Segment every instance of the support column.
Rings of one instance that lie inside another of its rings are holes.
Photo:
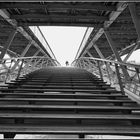
[[[112,39],[108,31],[106,30],[104,30],[104,33],[111,48],[118,62],[123,63],[122,59],[120,57],[118,52],[117,51],[116,47],[117,45],[116,44]],[[130,79],[130,77],[125,67],[121,65],[120,66],[125,77],[125,79],[129,81]]]
[[[140,19],[138,14],[136,10],[136,3],[128,3],[129,8],[133,22],[136,29],[136,31],[138,35],[138,40],[140,40]]]
[[[2,60],[4,57],[12,42],[17,32],[17,29],[14,29],[9,36],[8,39],[5,44],[4,47],[1,52],[0,56],[0,60]]]

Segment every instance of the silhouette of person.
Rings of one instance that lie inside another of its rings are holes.
[[[69,64],[69,62],[67,61],[65,63],[67,67]]]

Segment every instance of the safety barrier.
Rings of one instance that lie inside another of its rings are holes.
[[[78,59],[77,59],[72,62],[72,66],[80,68],[85,69],[90,72],[93,73],[105,81],[111,84],[111,86],[116,87],[117,89],[122,91],[123,93],[127,91],[138,96],[140,96],[140,66],[135,64],[126,63],[122,62],[122,63],[116,61],[101,59],[90,57],[82,57]]]
[[[19,78],[21,76],[25,75],[38,69],[44,68],[50,66],[58,66],[60,65],[58,61],[47,57],[43,57],[37,56],[35,57],[23,57],[13,58],[9,58],[1,60],[0,67],[0,80],[1,84],[6,82],[9,81]]]

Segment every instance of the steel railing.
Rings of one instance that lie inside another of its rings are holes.
[[[82,57],[78,59],[77,59],[72,62],[72,66],[80,68],[85,69],[100,78],[107,82],[112,86],[117,88],[117,89],[122,91],[122,93],[124,93],[128,92],[135,95],[140,96],[140,66],[135,64],[127,63],[122,62],[122,63],[115,61],[108,60],[95,58],[91,57]],[[126,73],[128,74],[126,77]],[[122,70],[123,68],[124,70]],[[125,74],[124,72],[125,71]]]
[[[23,57],[13,58],[9,58],[1,60],[0,67],[0,82],[3,83],[19,78],[21,76],[25,75],[34,71],[38,69],[45,68],[49,66],[60,66],[59,62],[56,60],[46,57],[34,56],[36,57]]]

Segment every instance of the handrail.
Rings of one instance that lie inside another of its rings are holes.
[[[33,58],[31,59],[38,58],[44,58],[54,61],[59,65],[61,64],[55,59],[49,58],[51,57],[38,56],[32,56],[30,57],[16,57],[8,58],[4,58],[0,60],[1,62],[9,60],[19,60],[26,59],[30,59]]]
[[[35,56],[31,57],[23,57],[9,58],[5,58],[1,60],[0,75],[0,82],[2,83],[16,79],[20,77],[21,76],[25,75],[34,71],[38,69],[45,68],[49,66],[60,66],[60,64],[57,60],[49,58],[50,57],[40,56]]]
[[[128,63],[115,61],[104,59],[97,58],[91,57],[81,57],[73,61],[71,65],[75,67],[86,69],[88,71],[92,73],[105,81],[106,81],[112,86],[117,88],[117,89],[122,91],[122,93],[128,93],[128,91],[131,95],[135,95],[134,94],[139,97],[140,95],[140,66],[136,64],[132,64]],[[124,72],[122,69],[123,67],[128,74],[129,78],[126,78]]]
[[[140,65],[128,63],[115,61],[106,59],[103,59],[91,57],[81,57],[79,58],[74,60],[71,64],[72,66],[74,62],[81,59],[89,59],[101,61],[109,62],[121,65],[133,67],[140,68]]]

